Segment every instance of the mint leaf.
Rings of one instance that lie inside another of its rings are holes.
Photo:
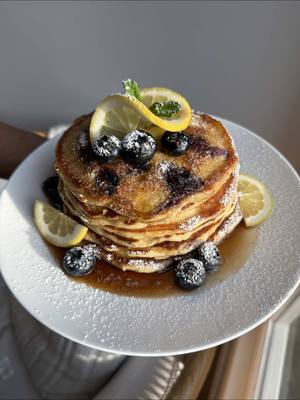
[[[151,105],[150,110],[151,111],[156,115],[162,117],[171,118],[177,114],[180,111],[182,107],[181,106],[178,102],[174,101],[169,101],[165,102],[156,102]]]
[[[132,96],[136,98],[141,101],[142,101],[142,97],[140,93],[140,88],[136,81],[135,81],[131,79],[126,79],[122,81],[122,82],[124,89],[127,95]]]

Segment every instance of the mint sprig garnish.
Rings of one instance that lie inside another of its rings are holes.
[[[182,108],[182,107],[178,102],[174,101],[167,101],[163,102],[156,102],[152,104],[148,109],[157,116],[161,117],[170,118],[174,117]],[[137,99],[143,103],[142,95],[141,94],[141,90],[137,82],[131,79],[126,79],[122,81],[122,82],[126,95],[131,96]]]
[[[140,88],[137,82],[131,79],[126,79],[122,81],[123,86],[126,93],[126,95],[132,96],[136,98],[140,101],[142,101],[142,97],[140,92]]]
[[[181,109],[182,108],[180,104],[178,102],[174,101],[167,101],[165,102],[157,102],[153,103],[149,109],[156,115],[160,117],[171,118],[175,116]]]

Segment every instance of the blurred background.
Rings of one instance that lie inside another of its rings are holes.
[[[9,2],[1,1],[0,6],[0,89],[0,120],[18,127],[34,130],[43,130],[55,124],[70,121],[78,115],[91,111],[104,95],[121,89],[121,80],[128,76],[138,81],[142,86],[163,85],[178,91],[188,98],[194,109],[221,116],[239,123],[258,133],[273,144],[300,170],[299,144],[300,140],[300,2],[283,1],[250,2],[224,1],[205,2],[187,1],[111,1],[92,2],[68,1],[52,2],[21,1]]]

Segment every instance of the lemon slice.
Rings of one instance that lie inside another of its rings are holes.
[[[93,115],[90,126],[90,139],[92,144],[105,135],[114,135],[121,138],[127,133],[138,129],[142,129],[151,133],[155,136],[159,136],[164,131],[181,131],[187,128],[191,121],[192,114],[190,106],[186,99],[177,93],[165,88],[148,88],[140,90],[143,98],[143,103],[135,98],[136,97],[119,94],[110,95],[104,98],[97,107]],[[148,109],[154,102],[161,101],[170,101],[168,100],[176,101],[182,106],[181,110],[171,119],[162,118],[157,116]]]
[[[43,238],[53,245],[60,247],[71,247],[77,244],[83,240],[88,230],[88,228],[77,223],[69,217],[47,204],[37,200],[34,205],[34,216],[35,222]]]
[[[175,116],[170,119],[163,118],[155,116],[150,110],[150,114],[156,118],[156,120],[151,120],[152,124],[166,131],[176,132],[184,130],[190,125],[192,117],[192,111],[190,106],[186,99],[182,95],[169,89],[160,87],[153,87],[151,88],[145,88],[141,90],[141,95],[143,100],[143,104],[148,108],[156,102],[174,101],[179,103],[181,105],[181,109]]]
[[[249,227],[254,226],[264,221],[272,212],[273,206],[273,202],[272,195],[263,183],[257,179],[253,177],[246,174],[240,174],[238,184],[239,202],[245,224]]]

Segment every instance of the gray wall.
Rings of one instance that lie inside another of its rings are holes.
[[[120,83],[123,77],[132,77],[144,85],[164,85],[183,93],[195,109],[219,115],[240,123],[256,131],[276,146],[300,169],[299,147],[300,129],[300,2],[155,2],[30,2],[0,2],[0,120],[28,129],[44,129],[54,124],[70,120],[76,116],[92,109],[104,95],[120,89]]]

